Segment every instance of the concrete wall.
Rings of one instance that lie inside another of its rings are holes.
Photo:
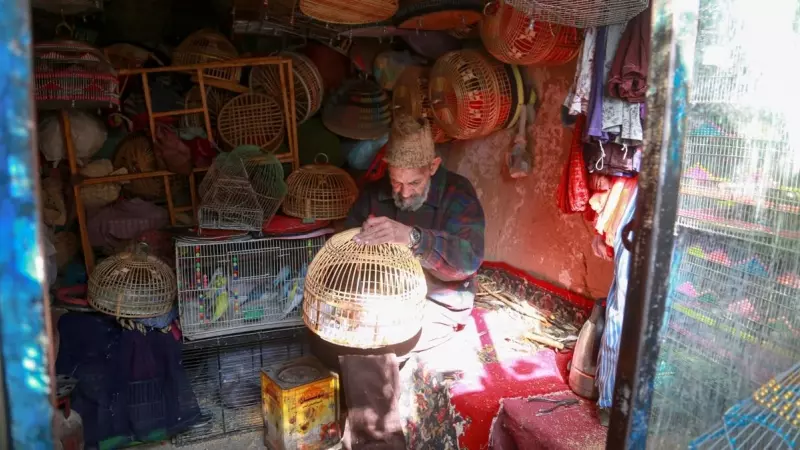
[[[473,183],[482,202],[487,219],[486,242],[486,259],[505,262],[545,280],[591,297],[606,296],[613,274],[613,265],[594,256],[591,247],[593,232],[581,214],[563,215],[556,205],[556,192],[567,159],[572,131],[562,126],[560,118],[560,107],[568,91],[575,69],[575,62],[566,66],[530,69],[538,96],[534,149],[535,153],[532,175],[515,181],[505,174],[504,155],[513,137],[511,132],[498,132],[482,140],[454,142],[444,154],[448,168],[468,177]]]

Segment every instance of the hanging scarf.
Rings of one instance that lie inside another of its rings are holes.
[[[569,214],[585,211],[589,199],[588,178],[583,157],[583,148],[582,137],[583,131],[586,121],[585,115],[579,115],[573,130],[573,137],[570,152],[558,190],[558,203],[559,209],[564,213]]]

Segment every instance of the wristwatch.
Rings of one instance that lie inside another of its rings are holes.
[[[420,243],[421,239],[421,230],[417,227],[412,227],[409,233],[409,248],[413,249],[414,248]]]

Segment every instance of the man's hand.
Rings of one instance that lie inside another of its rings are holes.
[[[398,244],[406,246],[410,245],[410,237],[411,227],[405,225],[385,217],[370,217],[363,224],[361,233],[354,237],[354,242],[365,245],[378,245],[388,243]]]

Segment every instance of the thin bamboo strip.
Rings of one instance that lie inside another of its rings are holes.
[[[73,186],[75,200],[76,212],[78,220],[81,242],[87,274],[91,273],[95,265],[94,254],[88,236],[86,215],[80,190],[80,184],[76,183]],[[69,116],[67,110],[61,110],[62,129],[64,133],[69,166],[71,175],[76,176],[78,173],[77,161],[74,144],[71,138],[71,126]]]

